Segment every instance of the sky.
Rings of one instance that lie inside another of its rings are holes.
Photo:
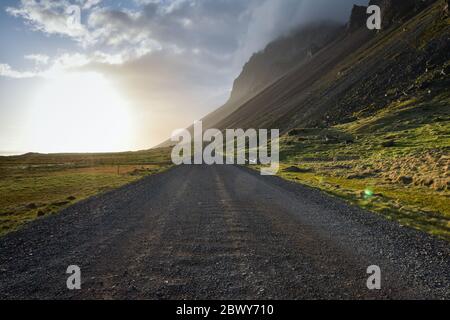
[[[301,24],[328,19],[347,22],[353,4],[368,2],[360,0],[94,0],[2,0],[0,7],[0,153],[48,152],[106,152],[148,149],[167,139],[174,130],[186,127],[222,105],[228,99],[233,82],[253,53],[261,50],[271,41]]]

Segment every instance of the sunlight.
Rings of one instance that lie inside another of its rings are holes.
[[[45,84],[39,92],[31,105],[29,124],[29,135],[34,152],[100,152],[123,151],[129,149],[132,129],[130,112],[127,104],[114,87],[102,75],[91,72],[75,73],[66,74]]]

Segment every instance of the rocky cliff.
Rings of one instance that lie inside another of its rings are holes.
[[[337,37],[342,30],[342,25],[331,22],[323,22],[299,28],[271,43],[262,51],[254,54],[244,66],[242,71],[238,78],[235,80],[230,98],[230,102],[235,102],[255,94],[293,68],[308,61],[321,49]]]

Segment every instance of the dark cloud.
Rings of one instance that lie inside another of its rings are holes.
[[[343,22],[349,17],[351,6],[355,3],[367,3],[366,0],[266,0],[182,0],[153,2],[143,5],[140,11],[130,12],[105,9],[96,10],[90,15],[89,24],[91,29],[97,30],[98,40],[114,46],[136,44],[148,38],[158,42],[164,47],[188,52],[195,51],[204,58],[213,62],[223,62],[227,61],[237,68],[245,62],[251,54],[262,49],[267,43],[284,33],[299,25],[315,21],[329,19]]]

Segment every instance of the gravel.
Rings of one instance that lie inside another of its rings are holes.
[[[450,245],[446,242],[365,211],[316,190],[274,177],[262,177],[255,171],[233,166],[181,166],[76,204],[56,215],[32,222],[25,227],[0,239],[0,299],[450,299]],[[66,270],[69,265],[77,265],[81,268],[82,290],[68,291]],[[368,290],[366,283],[369,276],[366,271],[372,264],[381,268],[381,290]]]

